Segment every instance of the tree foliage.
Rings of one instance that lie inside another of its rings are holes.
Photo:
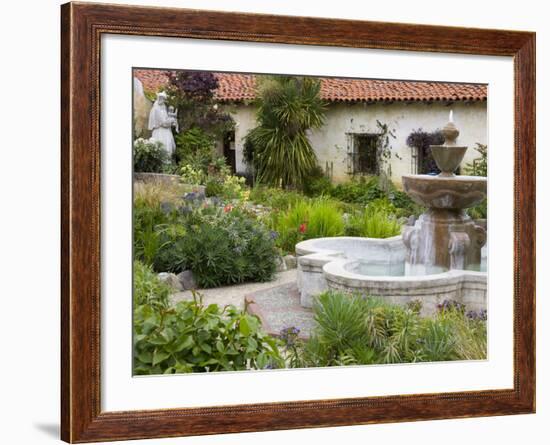
[[[170,85],[168,89],[169,97],[168,103],[178,109],[178,121],[181,134],[192,128],[198,128],[216,137],[222,136],[224,132],[232,129],[234,124],[231,117],[218,103],[214,94],[218,86],[218,81],[214,73],[202,71],[176,71],[171,73],[170,80]]]

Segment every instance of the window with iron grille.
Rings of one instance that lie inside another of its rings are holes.
[[[379,173],[379,157],[378,153],[379,139],[379,134],[361,133],[356,134],[349,134],[349,141],[350,145],[348,153],[349,158],[350,161],[348,165],[351,174],[378,175]]]

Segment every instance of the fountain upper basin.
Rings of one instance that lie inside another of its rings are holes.
[[[485,199],[487,190],[487,181],[485,177],[469,176],[442,176],[420,175],[403,175],[402,180],[404,191],[417,203],[428,208],[441,209],[462,209],[472,207],[480,203]]]

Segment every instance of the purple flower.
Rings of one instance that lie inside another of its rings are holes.
[[[170,213],[173,209],[173,205],[169,202],[162,202],[160,205],[161,211],[165,213]]]
[[[487,310],[483,309],[478,312],[472,310],[467,312],[466,317],[471,320],[487,321]]]
[[[285,328],[280,331],[280,337],[283,342],[288,346],[290,347],[294,345],[297,338],[301,330],[293,326],[291,327]]]
[[[454,300],[444,300],[443,302],[437,305],[437,308],[439,312],[441,312],[453,310],[464,313],[465,311],[465,305],[461,303]]]

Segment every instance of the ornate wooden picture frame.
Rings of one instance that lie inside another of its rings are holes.
[[[524,32],[296,17],[94,4],[68,3],[61,7],[62,60],[61,93],[62,126],[61,193],[62,204],[61,349],[61,437],[70,443],[300,428],[434,419],[533,413],[535,407],[535,33]],[[101,37],[105,34],[113,34],[259,42],[484,55],[511,56],[514,60],[515,79],[514,256],[514,389],[272,403],[124,412],[102,412],[100,400],[100,337],[101,278],[100,273],[100,112],[100,81]]]

